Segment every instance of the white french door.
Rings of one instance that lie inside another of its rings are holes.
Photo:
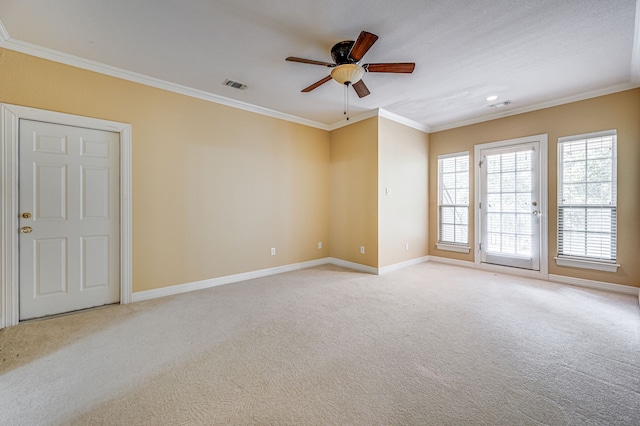
[[[542,163],[547,159],[541,155],[542,151],[546,152],[546,135],[531,137],[476,146],[478,198],[476,205],[479,231],[477,235],[478,240],[477,251],[481,263],[513,267],[536,271],[541,270],[541,253],[543,246],[543,222],[543,206],[546,202],[546,191],[542,191]]]
[[[119,133],[27,120],[20,120],[19,133],[19,214],[20,228],[19,251],[19,300],[20,320],[49,315],[118,302],[120,298],[120,248]]]

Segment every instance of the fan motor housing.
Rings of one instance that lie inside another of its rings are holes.
[[[332,47],[331,52],[331,56],[333,60],[336,65],[349,64],[358,62],[349,59],[349,54],[355,42],[356,41],[348,40],[337,43]]]

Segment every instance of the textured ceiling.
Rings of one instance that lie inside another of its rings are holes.
[[[364,79],[372,94],[360,100],[352,91],[350,96],[352,117],[380,108],[435,130],[623,89],[640,86],[640,57],[636,0],[413,0],[393,1],[367,0],[274,0],[267,2],[252,0],[109,0],[0,0],[0,20],[6,31],[0,31],[0,47],[31,52],[45,51],[53,58],[52,51],[150,77],[328,126],[342,122],[344,88],[332,81],[307,94],[299,90],[328,75],[328,68],[284,61],[288,55],[330,62],[330,47],[338,41],[355,39],[362,29],[379,35],[379,40],[364,57],[363,62],[417,62],[414,74],[366,74]],[[222,85],[226,78],[247,84],[249,89],[241,91]],[[492,110],[488,104],[511,100],[510,106]],[[485,97],[498,94],[499,100],[488,102]]]

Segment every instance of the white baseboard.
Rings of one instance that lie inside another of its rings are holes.
[[[430,261],[449,264],[482,270],[519,276],[536,279],[548,280],[548,275],[540,272],[517,268],[488,264],[480,264],[473,262],[434,256],[429,256]]]
[[[323,258],[310,261],[259,270],[215,278],[194,282],[174,285],[157,289],[142,291],[133,293],[132,301],[134,302],[158,298],[198,290],[209,288],[221,285],[233,283],[273,275],[317,266],[329,263],[333,263],[330,258]]]
[[[552,274],[546,275],[534,272],[512,268],[489,265],[483,265],[479,266],[474,262],[465,261],[435,256],[429,256],[429,261],[465,267],[521,276],[582,287],[603,290],[622,294],[637,295],[640,303],[640,289],[636,287],[605,282],[577,278]]]
[[[424,262],[428,260],[427,256],[392,265],[382,268],[377,268],[352,262],[330,257],[288,265],[209,279],[195,282],[174,285],[157,289],[142,291],[133,293],[131,301],[135,302],[152,299],[194,291],[237,282],[258,278],[279,274],[326,264],[331,264],[347,268],[366,273],[377,275],[393,271]]]
[[[475,268],[475,263],[467,261],[465,261],[443,257],[430,255],[428,257],[428,261],[453,265],[458,266],[471,268]]]
[[[640,289],[636,287],[598,281],[577,278],[550,274],[549,276],[549,280],[555,282],[577,286],[602,290],[625,294],[636,295],[640,296]]]
[[[369,266],[356,263],[335,258],[328,258],[328,262],[334,265],[352,269],[362,272],[378,275],[379,273],[379,269],[374,267]]]
[[[429,256],[425,256],[423,257],[417,258],[402,262],[383,267],[378,269],[378,274],[381,275],[390,272],[398,270],[411,266],[423,263],[429,260]]]
[[[243,273],[165,287],[157,289],[142,291],[133,293],[132,300],[134,302],[153,299],[217,286],[294,271],[326,264],[331,264],[370,274],[380,275],[418,264],[429,261],[457,266],[484,270],[545,280],[582,287],[602,290],[625,294],[637,295],[640,303],[640,289],[636,287],[570,277],[558,275],[542,275],[522,270],[509,268],[486,265],[479,267],[473,262],[459,260],[436,256],[425,256],[381,268],[377,268],[331,257]]]

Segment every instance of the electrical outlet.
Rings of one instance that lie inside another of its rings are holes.
[[[320,240],[317,244],[317,248],[320,249],[324,248],[323,247],[323,244]]]
[[[406,243],[405,246],[405,251],[408,251],[409,249],[409,243]]]
[[[365,254],[365,246],[360,246],[360,254]]]
[[[276,255],[276,249],[277,248],[273,247],[271,249],[271,254],[272,256]]]

